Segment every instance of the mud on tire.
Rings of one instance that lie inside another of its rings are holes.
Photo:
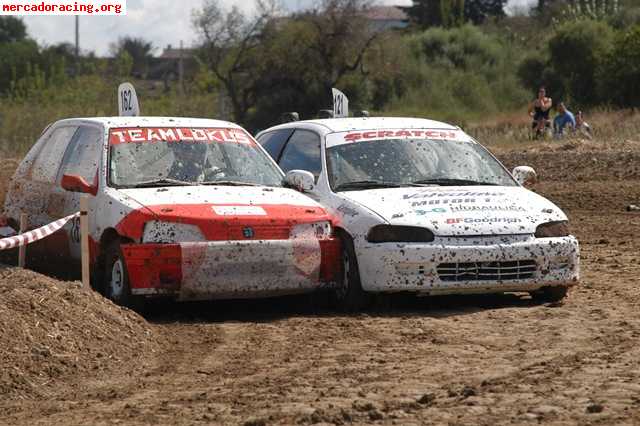
[[[121,249],[119,240],[115,240],[108,245],[105,251],[104,258],[104,267],[102,275],[103,280],[102,287],[104,290],[104,295],[118,305],[130,307],[137,307],[139,300],[133,296],[132,297],[129,281],[128,273]]]
[[[362,289],[357,260],[354,247],[353,240],[347,235],[341,233],[342,253],[342,271],[341,284],[335,291],[333,295],[335,307],[343,312],[354,313],[370,307],[373,297]]]
[[[530,293],[534,301],[545,303],[546,302],[558,302],[563,300],[567,296],[568,292],[568,286],[551,286],[549,287],[545,287],[535,292]]]

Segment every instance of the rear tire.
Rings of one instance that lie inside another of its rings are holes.
[[[349,236],[344,235],[341,237],[342,249],[342,275],[339,286],[334,292],[335,305],[341,311],[351,313],[359,312],[369,307],[373,296],[362,289],[358,265],[353,242]]]
[[[532,298],[536,301],[544,303],[550,302],[551,303],[556,303],[561,301],[567,296],[568,292],[568,287],[564,286],[551,286],[549,287],[545,287],[536,292],[531,293]]]
[[[135,300],[131,293],[128,273],[122,252],[120,247],[120,243],[117,239],[109,244],[105,252],[104,258],[103,287],[105,296],[118,305],[129,307],[133,307]]]

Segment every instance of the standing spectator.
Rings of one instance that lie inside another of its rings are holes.
[[[558,137],[562,137],[565,133],[565,128],[569,128],[572,133],[576,128],[576,121],[573,113],[568,110],[563,102],[560,102],[557,107],[558,113],[555,118],[553,124],[554,136]]]
[[[544,134],[546,128],[550,122],[549,114],[553,104],[552,98],[546,96],[546,91],[545,87],[540,87],[537,98],[530,104],[528,112],[533,119],[532,128],[535,133],[536,138],[537,138]]]

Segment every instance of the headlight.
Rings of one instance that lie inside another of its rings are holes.
[[[367,236],[367,240],[372,243],[401,242],[430,242],[434,241],[434,234],[428,229],[419,227],[407,226],[379,225],[371,228]]]
[[[193,242],[202,242],[207,240],[196,225],[184,224],[170,222],[150,221],[145,224],[142,241],[144,243],[170,243]]]
[[[542,238],[565,237],[570,235],[569,225],[568,221],[555,221],[542,224],[537,227],[535,233],[535,238]]]
[[[332,233],[332,227],[330,222],[326,221],[317,222],[297,225],[293,227],[290,233],[290,239],[318,239],[322,240],[330,238]]]

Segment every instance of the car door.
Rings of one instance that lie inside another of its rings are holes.
[[[98,174],[102,156],[104,140],[104,129],[98,125],[81,125],[77,131],[67,148],[57,175],[55,193],[59,194],[62,202],[57,213],[62,218],[80,210],[80,198],[83,194],[64,190],[60,184],[64,175],[79,175],[87,182],[97,187],[99,183]],[[71,258],[80,259],[80,219],[76,218],[63,228],[67,238]],[[89,210],[93,210],[96,197],[89,195]]]

